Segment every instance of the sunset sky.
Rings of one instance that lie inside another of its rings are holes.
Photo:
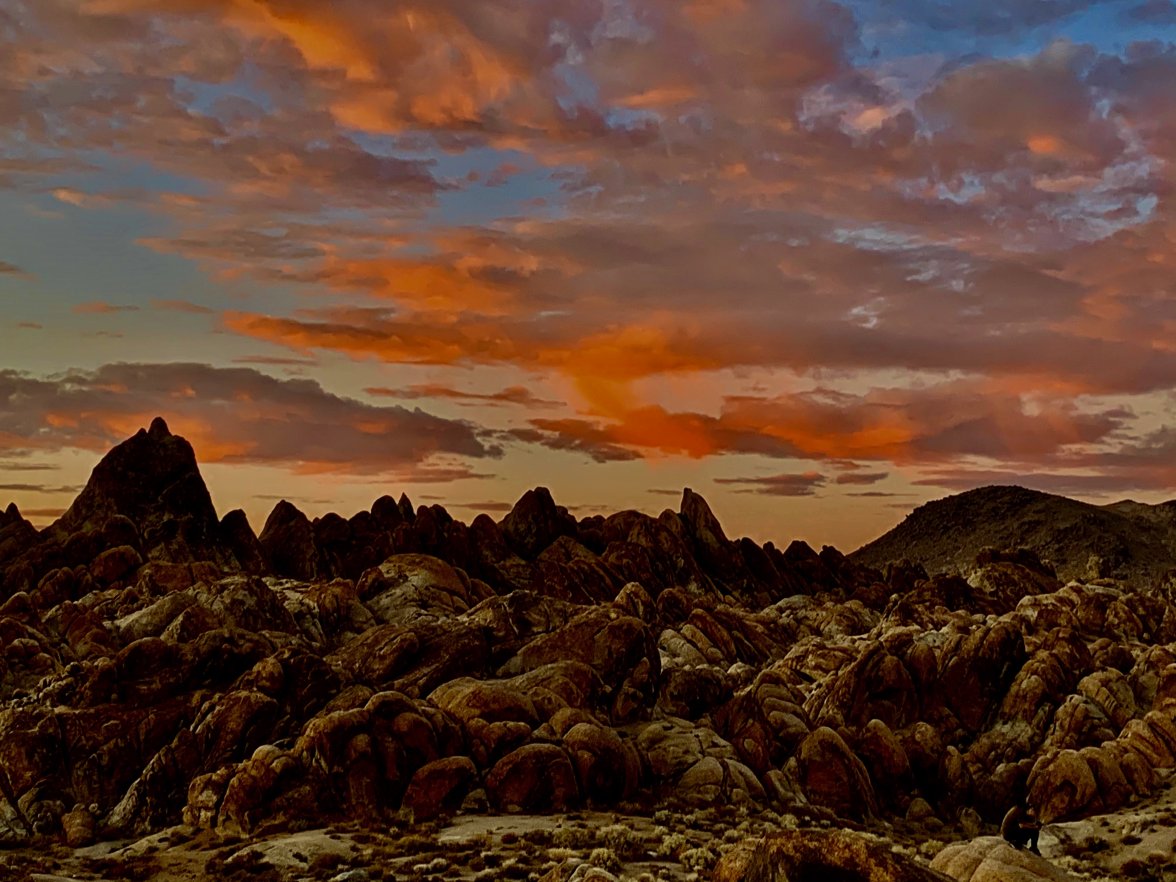
[[[920,502],[986,483],[1015,483],[1097,501],[1176,498],[1176,172],[1176,2],[1160,0],[185,0],[0,0],[0,496],[43,525],[67,506],[104,450],[160,414],[193,443],[219,511],[244,507],[256,531],[280,497],[310,513],[354,513],[385,493],[445,504],[457,518],[500,513],[527,488],[543,483],[574,513],[676,507],[683,485],[705,495],[731,535],[853,548],[886,530]]]

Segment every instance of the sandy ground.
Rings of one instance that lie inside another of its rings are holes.
[[[772,812],[746,815],[726,809],[688,812],[658,811],[651,816],[585,812],[551,816],[505,815],[462,815],[446,823],[414,824],[407,822],[376,830],[350,825],[311,830],[272,830],[246,840],[178,826],[134,842],[110,842],[75,850],[59,846],[0,852],[0,880],[44,882],[313,882],[384,882],[388,880],[534,880],[565,863],[591,862],[633,882],[682,882],[709,878],[709,869],[722,852],[747,839],[784,827],[804,826],[805,820]],[[1176,882],[1176,776],[1170,775],[1152,799],[1119,812],[1046,827],[1039,842],[1044,857],[1082,879]],[[919,829],[882,825],[866,832],[889,839],[901,850],[927,861],[954,836],[948,831],[934,838]]]
[[[1156,773],[1164,779],[1151,798],[1112,814],[1095,816],[1071,822],[1046,826],[1041,835],[1040,844],[1042,854],[1074,873],[1097,879],[1126,880],[1160,880],[1164,882],[1176,882],[1176,772],[1165,771]]]

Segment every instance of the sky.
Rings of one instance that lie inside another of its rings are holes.
[[[192,442],[219,511],[243,507],[256,531],[282,497],[312,515],[363,510],[384,493],[445,505],[456,518],[501,514],[528,488],[542,484],[576,514],[676,508],[684,485],[705,495],[731,535],[853,548],[885,531],[921,502],[984,484],[1013,483],[1099,502],[1176,498],[1176,431],[1169,425],[1176,389],[1176,3],[1165,0],[195,0],[0,0],[0,495],[41,525],[60,514],[107,448],[160,415]]]

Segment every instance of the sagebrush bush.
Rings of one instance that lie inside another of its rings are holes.
[[[704,846],[685,850],[679,856],[680,863],[688,869],[701,873],[709,871],[717,861],[717,856],[712,850]]]
[[[589,856],[588,861],[590,865],[612,872],[620,871],[621,866],[621,862],[614,851],[612,849],[600,847],[592,850]]]
[[[550,846],[558,848],[581,849],[587,848],[595,843],[595,836],[590,830],[580,827],[557,827],[552,833]]]
[[[689,847],[690,843],[687,837],[680,833],[670,833],[662,837],[657,847],[657,852],[659,856],[676,858]]]
[[[597,832],[597,841],[613,851],[624,860],[632,859],[642,853],[644,844],[641,838],[629,828],[621,824],[615,824],[599,828]]]

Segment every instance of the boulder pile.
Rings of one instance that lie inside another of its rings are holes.
[[[1164,588],[1102,580],[1064,584],[1032,553],[986,551],[966,577],[934,575],[900,561],[876,571],[832,550],[729,539],[702,497],[686,489],[679,511],[576,519],[542,488],[528,492],[499,523],[482,514],[467,526],[440,508],[385,497],[350,519],[332,515],[312,520],[283,501],[256,537],[241,512],[217,518],[189,445],[158,420],[108,454],[66,516],[39,532],[12,506],[0,515],[0,838],[14,843],[49,834],[78,845],[97,837],[142,833],[180,822],[230,833],[333,817],[380,823],[409,809],[417,819],[475,810],[546,812],[582,807],[747,804],[865,823],[878,819],[927,827],[998,823],[1008,805],[1027,798],[1045,822],[1116,809],[1152,791],[1158,771],[1176,766],[1176,608]],[[999,859],[968,852],[959,861]]]

